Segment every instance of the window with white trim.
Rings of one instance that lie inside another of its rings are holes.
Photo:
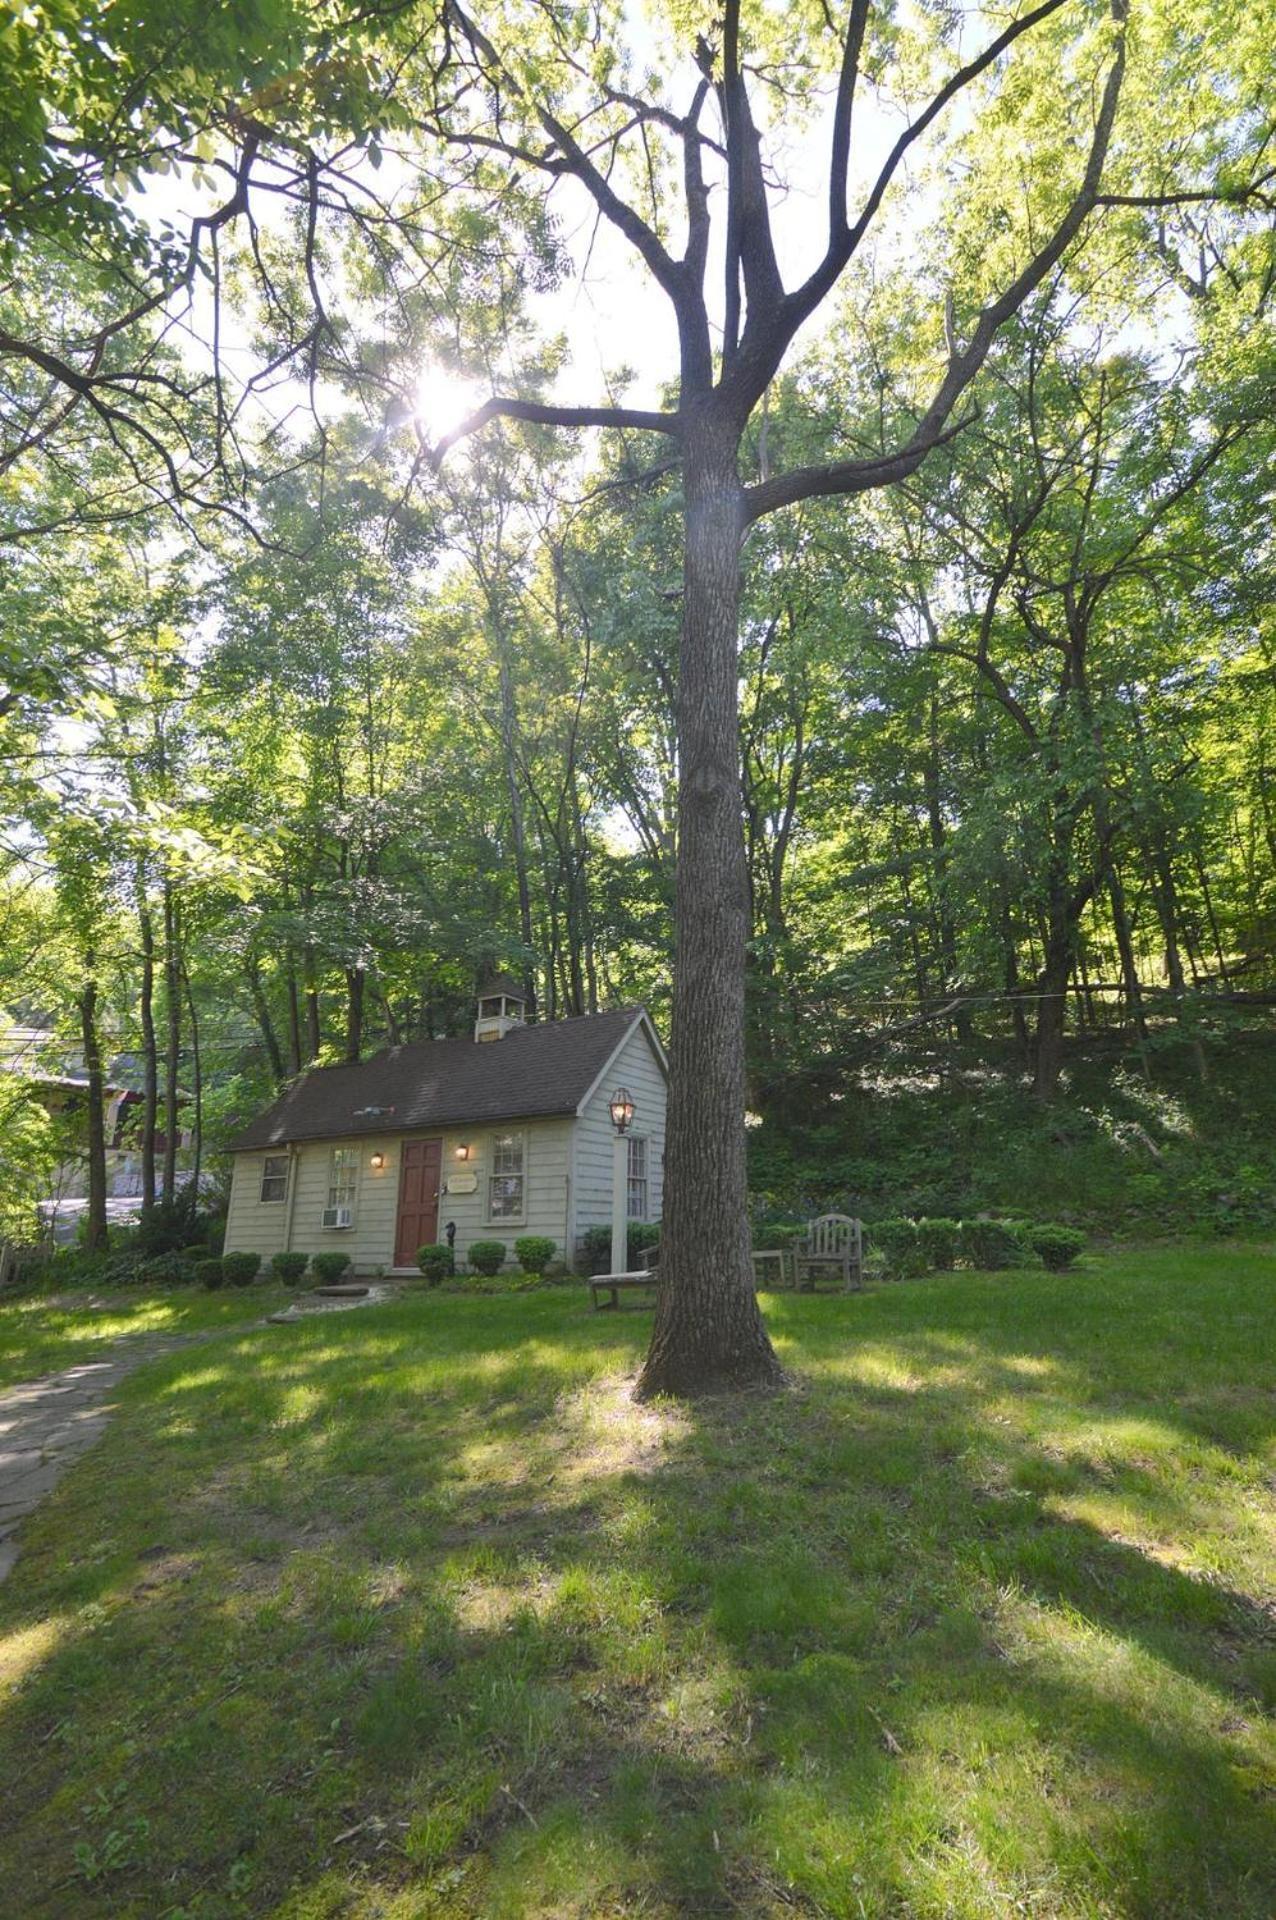
[[[629,1135],[627,1139],[628,1155],[628,1219],[645,1222],[649,1216],[648,1143],[646,1137]]]
[[[521,1221],[525,1216],[525,1135],[521,1132],[495,1134],[492,1139],[491,1170],[488,1183],[488,1217],[491,1222]]]
[[[286,1201],[288,1189],[289,1165],[289,1155],[265,1155],[262,1162],[259,1195],[261,1203],[280,1203]]]
[[[330,1211],[343,1209],[353,1213],[355,1203],[359,1149],[352,1147],[340,1147],[331,1149],[327,1206]]]

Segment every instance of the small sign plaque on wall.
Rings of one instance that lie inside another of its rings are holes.
[[[446,1189],[449,1194],[467,1194],[474,1193],[477,1188],[477,1174],[471,1170],[449,1173],[446,1183]]]

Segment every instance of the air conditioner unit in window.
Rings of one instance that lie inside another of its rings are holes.
[[[348,1228],[352,1225],[353,1216],[351,1207],[325,1207],[322,1217],[322,1225],[325,1229]]]

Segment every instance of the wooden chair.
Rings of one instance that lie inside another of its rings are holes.
[[[793,1249],[794,1284],[799,1290],[806,1282],[813,1291],[819,1278],[830,1274],[840,1278],[844,1289],[848,1291],[863,1285],[862,1227],[859,1220],[838,1214],[828,1214],[811,1221],[805,1236]]]

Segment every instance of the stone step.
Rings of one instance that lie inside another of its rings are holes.
[[[366,1296],[370,1290],[369,1285],[354,1283],[335,1283],[315,1287],[311,1290],[314,1295],[325,1298],[353,1298]]]

